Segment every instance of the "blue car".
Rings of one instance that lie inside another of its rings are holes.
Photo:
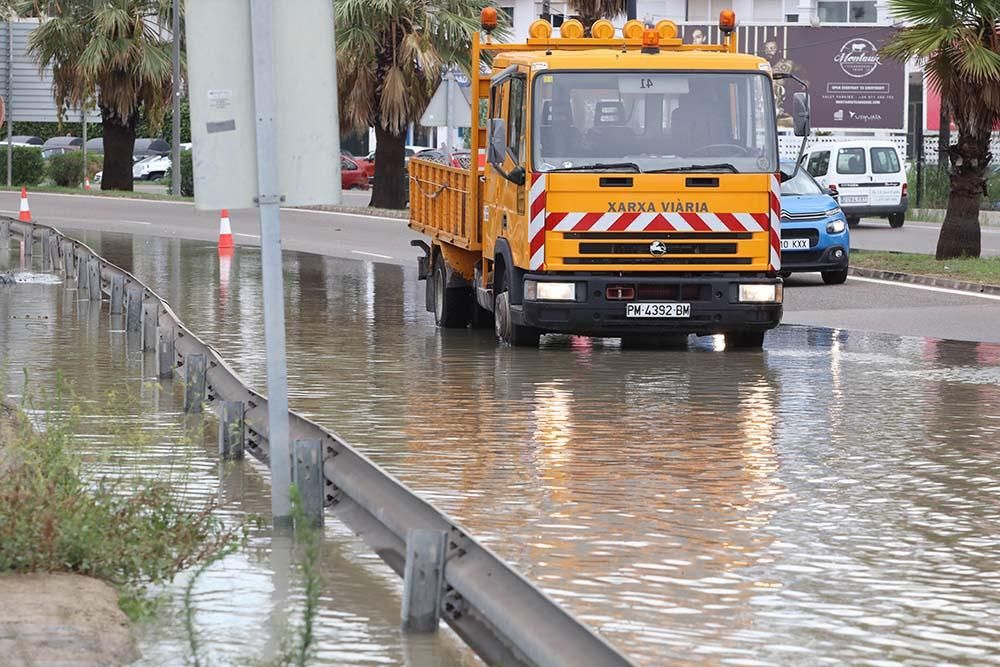
[[[848,224],[845,216],[838,204],[803,168],[795,176],[781,184],[781,203],[782,207],[781,226],[781,275],[786,277],[792,273],[803,272],[820,272],[825,284],[842,284],[847,280],[850,248]],[[792,173],[796,165],[782,163],[782,172]]]

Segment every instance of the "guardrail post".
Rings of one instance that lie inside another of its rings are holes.
[[[143,302],[141,315],[142,323],[142,352],[156,351],[156,334],[158,322],[158,303],[154,300]]]
[[[157,358],[158,378],[162,380],[165,379],[172,379],[175,364],[176,362],[174,329],[167,327],[157,327]]]
[[[424,529],[412,529],[407,532],[403,598],[402,603],[402,627],[405,632],[424,633],[434,632],[438,629],[443,587],[444,564],[447,534],[443,531]]]
[[[87,256],[83,250],[78,250],[76,258],[76,278],[78,290],[89,290],[89,264]]]
[[[0,223],[0,250],[9,251],[10,245],[10,226],[9,221],[3,219]]]
[[[53,267],[51,251],[50,230],[46,229],[41,229],[40,246],[42,257],[42,270],[46,272],[51,271]]]
[[[189,354],[184,360],[185,374],[184,413],[201,413],[206,399],[206,358],[204,354]]]
[[[242,460],[244,456],[245,434],[244,416],[245,412],[244,402],[239,401],[221,401],[219,419],[219,454],[223,460]]]
[[[110,315],[121,315],[123,311],[125,277],[120,274],[114,274],[111,278],[111,288]]]
[[[103,296],[102,291],[100,268],[100,260],[96,257],[91,257],[88,263],[88,269],[89,275],[88,279],[89,291],[89,298],[93,301],[101,301]]]
[[[323,525],[325,492],[325,481],[322,469],[322,442],[318,440],[297,440],[293,442],[292,455],[293,459],[292,474],[292,483],[297,486],[303,512],[307,520],[318,526]]]
[[[22,236],[22,242],[23,252],[26,262],[29,262],[33,254],[33,245],[34,239],[33,235],[34,229],[32,225]]]
[[[143,290],[139,288],[134,288],[127,291],[126,310],[126,331],[132,333],[141,331],[143,295]]]
[[[66,240],[62,245],[63,272],[65,280],[64,285],[68,284],[68,281],[74,276],[73,265],[74,261],[72,256],[74,255],[72,242]]]

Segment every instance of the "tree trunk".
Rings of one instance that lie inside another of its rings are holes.
[[[948,155],[948,151],[950,143],[951,125],[951,120],[949,110],[945,100],[942,96],[940,100],[939,120],[938,143],[938,160],[937,164],[939,172],[947,169],[949,165]]]
[[[374,183],[370,206],[391,209],[405,209],[407,201],[406,191],[408,175],[405,168],[405,133],[395,134],[381,127],[381,123],[375,123],[376,142]]]
[[[981,253],[981,235],[979,219],[980,203],[985,191],[985,173],[987,165],[990,136],[988,131],[978,136],[964,132],[960,128],[958,143],[950,147],[948,153],[951,163],[950,192],[946,215],[942,225],[936,251],[936,258],[940,260],[964,257],[979,257]]]
[[[132,172],[136,127],[136,121],[134,117],[127,120],[123,124],[121,118],[104,107],[101,107],[103,126],[103,146],[104,150],[103,173],[101,183],[101,190],[116,190],[133,191],[133,179]]]

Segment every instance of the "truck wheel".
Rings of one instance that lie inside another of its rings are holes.
[[[725,334],[726,350],[748,349],[762,349],[765,334],[764,330],[759,332],[734,332]]]
[[[889,224],[891,228],[899,228],[903,226],[905,219],[904,213],[893,213],[888,216]]]
[[[444,328],[464,328],[468,325],[471,315],[471,297],[470,290],[464,287],[448,288],[446,268],[443,259],[439,256],[436,261],[433,276],[434,310],[435,320],[437,325]]]
[[[509,290],[509,280],[505,272],[502,282],[502,291],[495,297],[493,314],[496,334],[500,341],[514,347],[537,347],[539,343],[541,332],[535,328],[514,324],[512,317]]]
[[[855,228],[859,226],[860,222],[860,217],[852,216],[847,216],[847,223],[849,228]]]
[[[846,268],[841,270],[821,271],[822,278],[825,284],[830,285],[839,285],[846,282],[848,275],[848,269]]]

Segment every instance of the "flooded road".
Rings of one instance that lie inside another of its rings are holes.
[[[713,339],[697,339],[688,351],[622,351],[615,340],[547,336],[540,350],[498,349],[488,331],[438,331],[423,307],[423,282],[401,267],[289,253],[286,268],[290,400],[293,408],[335,430],[453,517],[640,664],[1000,664],[1000,477],[1000,347],[788,326],[770,333],[763,353],[719,353]],[[83,238],[107,259],[135,273],[168,300],[188,326],[213,344],[251,384],[265,388],[259,254],[243,247],[222,266],[213,245],[92,233]],[[68,378],[113,385],[112,366],[95,367],[88,359],[107,354],[109,337],[70,308],[48,326],[61,345],[3,335],[0,356],[63,370]],[[397,625],[398,587],[387,574],[377,595],[358,585],[357,606],[342,617],[332,611],[322,642],[340,632],[358,632],[358,657],[328,664],[404,663]],[[267,614],[268,568],[242,557],[209,570],[217,591],[248,587],[239,611],[254,619],[240,631],[252,632]],[[360,545],[349,541],[331,549],[366,573],[379,571]],[[325,552],[329,594],[344,603],[345,565]],[[0,291],[0,315],[7,327],[12,297],[26,307],[27,285]],[[267,511],[266,486],[257,481],[241,511]],[[223,625],[235,611],[229,595],[205,595]],[[218,470],[208,444],[201,457],[206,470]],[[347,530],[330,518],[327,541]],[[364,614],[381,603],[389,620]]]

